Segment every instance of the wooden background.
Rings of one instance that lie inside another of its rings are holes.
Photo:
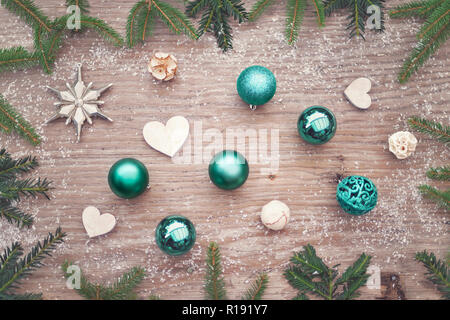
[[[399,69],[416,42],[415,35],[422,21],[412,19],[392,20],[387,17],[385,34],[367,33],[366,41],[348,38],[345,28],[347,12],[333,13],[322,30],[317,27],[311,6],[307,9],[297,45],[290,47],[284,41],[285,0],[266,11],[257,22],[241,25],[233,24],[235,50],[222,55],[210,33],[197,42],[172,34],[159,20],[148,42],[133,49],[114,48],[92,32],[67,36],[52,75],[46,75],[38,68],[0,74],[0,92],[37,127],[45,142],[35,149],[16,136],[0,136],[1,145],[17,156],[33,153],[40,161],[39,175],[54,180],[50,201],[41,198],[22,202],[21,207],[35,215],[36,223],[30,230],[20,230],[0,219],[0,249],[18,239],[28,248],[59,225],[68,235],[67,240],[45,266],[23,282],[22,291],[43,292],[44,299],[79,299],[78,295],[66,287],[59,265],[66,259],[75,261],[92,281],[109,282],[134,265],[144,265],[148,275],[139,288],[139,295],[159,294],[163,299],[202,299],[205,251],[209,241],[217,241],[221,247],[228,297],[238,299],[258,272],[267,271],[270,278],[266,299],[290,299],[296,294],[282,276],[292,252],[311,242],[330,265],[341,263],[341,271],[355,260],[363,251],[373,256],[372,262],[385,274],[398,274],[407,299],[437,299],[439,294],[423,275],[425,269],[413,259],[416,251],[428,249],[445,258],[449,245],[447,213],[419,195],[415,186],[426,181],[425,168],[448,163],[448,149],[420,134],[416,153],[407,160],[397,160],[388,150],[388,135],[407,128],[405,119],[414,114],[449,123],[450,80],[450,57],[447,42],[407,84],[401,85],[395,80]],[[271,166],[259,160],[251,162],[250,177],[244,186],[232,192],[220,190],[208,181],[207,166],[213,152],[208,153],[208,135],[221,134],[225,145],[226,129],[278,130],[279,146],[268,149],[279,159],[279,170],[263,171]],[[44,86],[63,88],[66,81],[72,82],[77,62],[82,62],[85,82],[93,81],[96,88],[113,81],[114,86],[102,96],[104,112],[115,120],[113,124],[96,118],[92,126],[85,124],[81,143],[75,143],[75,129],[61,121],[44,126],[43,122],[53,114],[55,98]],[[196,136],[206,156],[186,164],[176,163],[146,145],[141,133],[144,123],[153,120],[165,121],[175,115],[183,115],[191,122],[190,142]],[[372,178],[379,190],[378,207],[367,216],[355,217],[343,213],[335,200],[336,176],[358,174]],[[110,166],[122,157],[134,157],[144,162],[150,173],[151,190],[133,200],[118,199],[109,189],[106,178]],[[160,220],[170,214],[186,215],[195,224],[199,238],[191,252],[181,257],[169,257],[157,249],[153,231]],[[236,94],[235,79],[244,68],[254,64],[265,65],[276,74],[278,88],[272,101],[252,113]],[[296,120],[303,109],[316,104],[327,106],[336,114],[338,125],[337,135],[324,146],[309,146],[296,133]],[[0,48],[21,45],[32,49],[31,30],[14,15],[0,7]],[[89,241],[81,221],[82,210],[90,204],[116,216],[118,224],[110,234]],[[128,11],[135,2],[128,0],[101,1],[91,0],[91,15],[101,17],[124,35]],[[291,208],[291,222],[283,232],[273,232],[263,228],[258,215],[262,206],[274,198],[283,201]],[[170,52],[179,59],[179,73],[172,82],[162,83],[152,80],[146,65],[154,50]],[[357,110],[343,98],[343,90],[354,79],[362,75],[372,80],[372,107],[365,111]],[[36,0],[51,18],[65,13],[62,0]],[[370,299],[382,296],[382,290],[363,288],[361,298]],[[389,8],[405,1],[387,2]],[[181,2],[171,2],[181,8]]]

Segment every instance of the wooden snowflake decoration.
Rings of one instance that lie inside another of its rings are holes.
[[[103,101],[97,100],[103,92],[110,88],[113,84],[109,84],[101,89],[92,89],[93,82],[90,82],[86,87],[82,79],[81,70],[82,65],[77,63],[78,74],[77,80],[73,86],[71,86],[66,82],[67,91],[60,91],[51,87],[47,86],[47,88],[54,92],[60,100],[59,102],[55,102],[54,105],[60,108],[58,112],[45,122],[46,124],[54,120],[61,118],[67,118],[66,125],[73,121],[76,129],[77,141],[79,143],[83,124],[87,120],[88,124],[92,124],[92,117],[97,116],[112,122],[113,120],[100,111],[99,106],[105,103]]]

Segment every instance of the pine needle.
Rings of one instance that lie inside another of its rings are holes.
[[[389,12],[392,18],[400,18],[412,16],[418,16],[427,20],[417,35],[419,41],[408,58],[405,61],[398,77],[400,83],[406,82],[428,59],[434,53],[446,42],[450,35],[450,1],[446,0],[425,0],[427,1],[413,2],[399,6]]]
[[[131,270],[125,273],[110,286],[99,284],[92,284],[84,275],[82,271],[80,275],[80,288],[74,288],[78,294],[87,299],[92,300],[133,300],[138,297],[134,291],[137,286],[141,283],[145,276],[145,269],[141,267],[133,267]],[[73,273],[69,273],[68,268],[75,264],[66,260],[61,266],[65,278],[67,279],[71,277]]]
[[[258,276],[258,277],[251,285],[247,292],[243,295],[242,300],[261,300],[262,297],[267,287],[268,279],[268,278],[267,274],[263,273]]]
[[[442,207],[448,209],[446,210],[450,210],[450,189],[444,190],[446,191],[441,191],[431,186],[427,185],[421,185],[418,187],[420,192],[426,197],[436,202]]]
[[[450,126],[445,126],[438,122],[415,116],[408,118],[408,123],[411,128],[419,132],[427,134],[431,137],[434,138],[448,146],[450,143]]]
[[[1,5],[16,14],[29,24],[35,29],[42,28],[46,30],[47,32],[51,32],[51,25],[49,20],[35,4],[32,0],[1,0]]]
[[[30,68],[34,66],[38,63],[38,59],[35,54],[29,52],[20,46],[8,49],[0,49],[0,72],[13,70],[17,70]]]
[[[5,252],[1,258],[0,279],[0,299],[9,300],[28,299],[32,299],[32,300],[41,298],[41,294],[21,294],[19,295],[14,292],[18,287],[22,279],[31,275],[31,273],[42,266],[43,259],[47,256],[51,256],[51,253],[55,250],[57,245],[63,242],[66,234],[61,231],[61,228],[58,228],[54,234],[50,233],[48,235],[44,240],[38,242],[25,257],[21,258],[18,257],[24,253],[19,243],[14,243],[11,247],[6,249]]]
[[[298,36],[298,32],[303,19],[304,14],[306,6],[306,0],[288,0],[287,5],[287,12],[286,25],[285,36],[289,45],[293,44],[297,40]]]
[[[450,165],[449,165],[441,167],[433,168],[431,168],[429,169],[426,174],[428,178],[435,180],[446,181],[450,181]]]
[[[104,21],[98,18],[82,15],[80,19],[81,27],[89,28],[94,30],[100,35],[107,41],[120,48],[123,44],[123,40],[119,33],[111,27]]]
[[[285,270],[284,275],[290,285],[299,291],[298,295],[293,299],[298,300],[308,300],[306,293],[310,293],[327,300],[340,299],[350,300],[359,296],[358,290],[365,284],[369,276],[366,271],[372,257],[363,253],[354,263],[352,266],[348,267],[341,277],[335,280],[338,274],[337,265],[330,268],[317,256],[314,248],[309,244],[304,246],[302,251],[295,253],[291,259],[292,264]]]
[[[8,134],[14,131],[21,136],[34,145],[38,145],[40,143],[40,139],[39,135],[35,132],[34,128],[12,107],[4,97],[0,93],[0,130],[7,134]]]
[[[4,218],[11,223],[16,223],[18,227],[26,226],[28,227],[32,225],[34,219],[32,215],[24,213],[16,207],[16,203],[20,200],[20,195],[31,196],[36,196],[37,194],[41,194],[48,198],[47,191],[49,190],[50,182],[46,179],[35,179],[29,178],[25,180],[21,180],[17,179],[17,175],[29,172],[37,167],[38,163],[35,157],[28,156],[17,159],[11,158],[11,155],[4,149],[0,149],[0,217]]]
[[[88,13],[89,11],[90,5],[88,1],[86,0],[66,0],[66,7],[68,7],[72,5],[78,6],[80,8],[80,12],[84,14]]]
[[[450,299],[450,271],[448,267],[448,263],[438,260],[433,252],[428,253],[425,249],[423,252],[416,252],[415,259],[420,262],[426,267],[427,271],[428,279],[437,286],[437,288],[442,294],[442,299]]]
[[[218,47],[222,49],[225,52],[233,48],[232,41],[233,40],[231,27],[228,20],[232,18],[240,23],[248,20],[248,14],[241,0],[196,0],[188,2],[186,9],[186,14],[189,16],[194,17],[201,11],[203,11],[197,31],[198,36],[202,36],[205,32],[212,32],[216,38]]]
[[[226,299],[226,293],[223,276],[222,275],[223,269],[222,271],[220,250],[218,246],[215,242],[211,242],[208,248],[207,255],[206,266],[207,264],[206,271],[205,282],[204,287],[205,291],[206,299],[213,300],[222,300]]]
[[[249,21],[254,21],[263,13],[265,9],[272,5],[275,1],[273,0],[258,0],[253,6],[249,14]]]

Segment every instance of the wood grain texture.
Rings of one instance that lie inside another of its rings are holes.
[[[401,85],[395,80],[402,63],[416,43],[415,35],[422,21],[410,19],[394,20],[387,18],[385,34],[367,33],[366,40],[349,39],[345,29],[347,12],[340,12],[327,19],[325,28],[317,28],[312,6],[307,9],[297,45],[288,47],[283,38],[285,6],[281,1],[266,11],[257,22],[238,26],[234,22],[234,50],[223,55],[209,33],[197,42],[170,33],[162,22],[157,22],[150,40],[134,49],[117,49],[105,43],[93,32],[69,35],[59,54],[53,75],[46,75],[38,68],[0,74],[0,92],[32,122],[45,139],[41,146],[33,148],[17,137],[0,135],[0,143],[16,156],[31,153],[38,155],[41,165],[37,173],[54,181],[51,200],[26,200],[21,206],[37,216],[33,229],[22,231],[0,220],[0,249],[18,239],[27,247],[60,225],[68,234],[67,241],[45,265],[22,284],[22,291],[43,292],[44,299],[79,299],[78,295],[66,287],[60,267],[64,259],[74,260],[93,281],[111,281],[136,264],[144,266],[149,274],[139,289],[139,295],[159,294],[163,299],[202,299],[205,251],[209,241],[217,241],[221,248],[229,298],[240,298],[255,275],[264,270],[270,278],[266,299],[291,299],[296,293],[281,276],[293,251],[310,242],[331,266],[340,262],[342,271],[364,251],[373,256],[372,262],[384,272],[398,274],[407,299],[437,299],[439,294],[423,275],[425,269],[414,260],[414,253],[425,248],[444,258],[449,246],[447,213],[419,195],[415,186],[426,181],[425,168],[449,163],[448,149],[420,134],[416,153],[408,160],[398,161],[388,150],[387,136],[399,130],[407,130],[406,117],[417,114],[449,124],[450,81],[449,44],[445,44],[408,83]],[[212,154],[207,152],[212,138],[221,133],[225,144],[226,129],[278,130],[279,147],[268,150],[279,156],[279,168],[270,172],[261,171],[271,166],[260,161],[250,161],[250,177],[244,186],[232,192],[221,191],[208,180],[207,166]],[[75,64],[82,61],[84,80],[98,87],[113,82],[114,86],[101,97],[106,102],[102,109],[114,122],[95,119],[93,126],[85,125],[80,144],[75,143],[75,129],[61,121],[45,126],[41,125],[54,111],[55,97],[44,89],[45,85],[61,88],[75,76]],[[174,163],[167,157],[148,147],[142,136],[142,127],[150,120],[166,121],[174,115],[184,115],[191,123],[191,143],[206,154],[187,164]],[[337,175],[362,174],[372,179],[379,189],[378,207],[367,216],[353,217],[341,211],[335,198]],[[169,214],[181,214],[190,218],[197,227],[197,243],[189,254],[175,258],[164,255],[155,244],[154,231],[159,221]],[[149,170],[151,189],[134,200],[119,199],[108,189],[107,176],[110,166],[122,157],[134,157],[144,162]],[[251,113],[236,93],[235,82],[241,70],[252,64],[264,65],[276,74],[278,91],[271,102]],[[327,106],[336,114],[338,125],[337,134],[328,144],[313,147],[302,142],[296,131],[296,120],[303,109],[316,104]],[[0,9],[0,48],[21,45],[32,48],[31,30],[8,10]],[[81,220],[81,213],[88,205],[94,205],[103,213],[111,213],[118,219],[117,227],[109,234],[89,241]],[[91,15],[101,17],[124,35],[128,11],[135,2],[128,0],[101,1],[91,0]],[[162,83],[152,80],[146,65],[155,49],[173,53],[179,61],[179,73],[173,81]],[[258,216],[262,206],[273,199],[284,201],[291,209],[291,221],[282,232],[269,231],[262,226]],[[343,98],[343,91],[352,80],[363,76],[372,79],[372,106],[367,110],[358,110]],[[61,0],[37,0],[37,4],[51,17],[64,14],[65,8]],[[371,299],[381,296],[380,290],[362,289],[362,298]],[[203,133],[203,141],[194,145],[195,132]],[[389,1],[389,8],[405,1]]]

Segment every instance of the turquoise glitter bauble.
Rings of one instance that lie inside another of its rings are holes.
[[[356,175],[352,176],[349,176],[344,179],[338,184],[336,196],[338,202],[345,212],[354,215],[362,215],[367,213],[373,209],[376,205],[378,195],[376,187],[371,180],[365,177]]]
[[[196,240],[196,231],[191,221],[185,217],[176,215],[165,217],[159,224],[156,229],[155,236],[156,243],[163,252],[173,256],[185,254],[192,248]]]
[[[108,176],[108,182],[111,189],[117,196],[127,199],[137,197],[145,191],[149,183],[149,174],[144,164],[138,160],[131,158],[123,158],[115,163],[110,169]]]
[[[244,184],[248,177],[249,173],[249,166],[247,161],[243,155],[236,151],[230,150],[225,150],[218,153],[214,156],[209,165],[209,175],[212,182],[218,187],[222,189],[229,190],[235,189]]]
[[[276,81],[275,77],[271,71],[264,67],[255,65],[247,68],[243,71],[242,71],[237,80],[237,90],[240,97],[253,108],[256,106],[262,105],[268,102],[274,96],[276,89]]]
[[[306,109],[300,116],[297,123],[297,128],[300,135],[305,141],[309,143],[314,145],[323,144],[330,140],[335,134],[337,126],[336,120],[334,114],[328,109],[324,107],[320,106],[313,106]]]

